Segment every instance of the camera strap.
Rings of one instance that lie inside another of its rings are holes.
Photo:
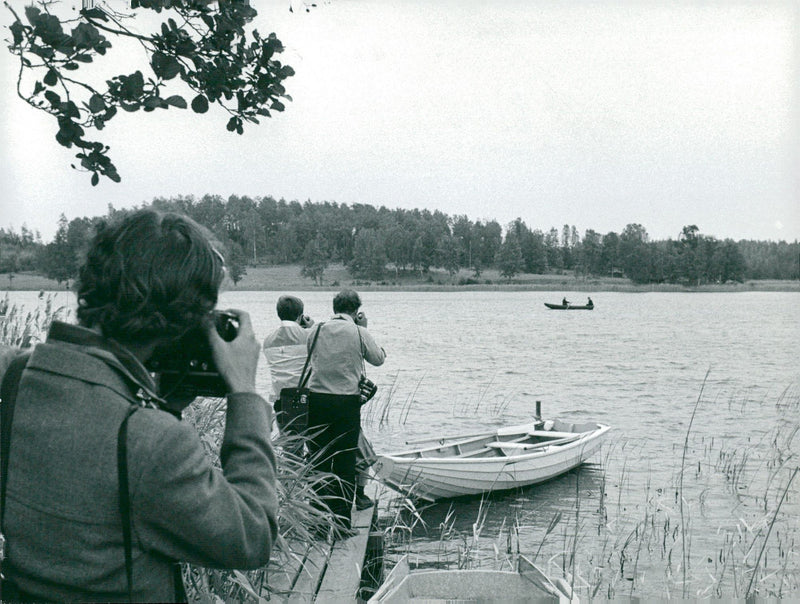
[[[300,389],[304,388],[310,378],[311,373],[308,369],[311,357],[319,335],[321,328],[324,324],[324,323],[319,323],[313,338],[312,343],[308,351],[304,366],[299,379],[297,388]]]
[[[127,428],[129,419],[140,407],[136,405],[130,405],[118,430],[117,451],[119,508],[122,522],[122,527],[127,585],[128,601],[133,603],[133,575],[132,552],[132,527],[128,479],[127,462]]]
[[[359,340],[359,345],[360,353],[362,368],[362,376],[366,376],[365,350],[361,333],[359,326],[355,325],[357,333]]]

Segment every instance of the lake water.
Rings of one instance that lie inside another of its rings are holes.
[[[387,534],[388,565],[407,552],[413,565],[454,567],[464,565],[501,568],[518,550],[552,573],[573,572],[580,597],[744,596],[757,565],[751,588],[776,595],[797,592],[800,579],[800,476],[790,483],[800,450],[800,365],[797,361],[800,338],[800,294],[768,292],[724,293],[595,293],[595,311],[547,311],[542,302],[559,302],[563,292],[365,292],[362,297],[371,332],[388,353],[385,365],[367,370],[380,392],[365,409],[364,426],[377,451],[402,450],[405,441],[530,421],[537,400],[542,401],[544,416],[607,423],[614,429],[601,454],[580,469],[548,483],[508,493],[437,504],[410,514],[398,498],[380,511]],[[259,339],[274,328],[276,292],[225,292],[221,305],[249,310]],[[332,292],[303,292],[307,312],[316,320],[330,317]],[[15,292],[11,299],[35,305],[36,293]],[[267,390],[268,372],[262,363],[258,386]],[[582,304],[586,297],[570,291],[571,301]],[[58,299],[72,306],[71,295],[62,293]]]

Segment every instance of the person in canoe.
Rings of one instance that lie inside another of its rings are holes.
[[[563,296],[562,302],[562,306],[567,307],[568,307],[570,303],[565,296],[564,298]]]
[[[592,300],[591,297],[587,297],[587,307],[593,307],[594,305]]]

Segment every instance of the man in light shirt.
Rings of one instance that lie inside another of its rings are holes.
[[[367,329],[367,318],[360,310],[361,300],[356,291],[346,289],[339,292],[333,300],[334,315],[329,321],[317,325],[309,336],[318,339],[311,355],[313,370],[308,384],[309,392],[308,428],[317,432],[308,444],[311,455],[324,453],[314,461],[316,469],[334,474],[339,480],[326,482],[318,491],[335,516],[335,526],[340,535],[347,537],[357,533],[351,527],[351,503],[354,499],[358,510],[368,507],[373,503],[364,494],[357,479],[359,472],[357,465],[359,446],[361,405],[359,380],[365,373],[365,362],[378,366],[384,362],[386,354]]]
[[[297,387],[307,356],[307,343],[309,332],[307,328],[312,326],[314,322],[311,318],[304,314],[304,303],[298,298],[291,295],[283,295],[277,300],[276,310],[281,323],[279,327],[265,338],[263,345],[263,350],[270,369],[272,390],[269,399],[273,406],[280,397],[280,393],[283,388]],[[280,430],[284,432],[286,428],[281,419],[283,414],[278,413],[276,417]]]

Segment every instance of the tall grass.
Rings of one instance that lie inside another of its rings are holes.
[[[333,475],[312,471],[313,459],[306,459],[301,452],[305,442],[314,435],[284,435],[273,431],[272,442],[277,454],[277,490],[279,506],[278,520],[279,532],[273,547],[269,564],[257,570],[245,572],[213,569],[184,565],[184,578],[190,600],[203,601],[261,601],[277,595],[270,577],[280,577],[289,568],[296,568],[301,562],[309,544],[320,538],[316,535],[328,533],[334,524],[332,515],[316,494],[323,482],[337,479]],[[209,398],[196,400],[184,413],[184,420],[192,423],[197,429],[210,457],[219,465],[218,454],[223,434],[226,408],[224,399]],[[323,450],[317,454],[323,456],[328,453]]]
[[[66,321],[72,313],[66,306],[55,306],[53,295],[40,293],[36,307],[30,311],[26,311],[23,306],[10,302],[7,292],[0,303],[5,310],[4,316],[0,317],[0,344],[15,348],[27,348],[36,343],[44,340],[50,325],[55,320]]]

